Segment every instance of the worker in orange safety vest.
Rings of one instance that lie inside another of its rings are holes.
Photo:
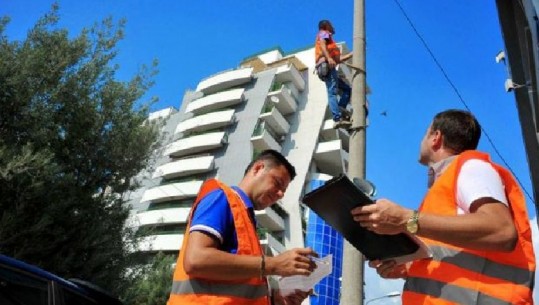
[[[319,78],[325,82],[328,96],[328,105],[332,113],[335,129],[340,128],[349,128],[351,125],[350,111],[346,110],[350,102],[351,92],[351,88],[347,82],[340,77],[336,69],[337,65],[351,58],[352,52],[342,56],[339,46],[335,41],[333,37],[335,30],[332,24],[329,20],[321,20],[318,25],[318,31],[315,42],[315,68]]]
[[[449,305],[453,304],[472,305],[533,304],[532,294],[534,285],[535,261],[529,218],[524,197],[518,184],[509,171],[491,161],[487,154],[476,151],[481,133],[481,126],[470,112],[458,110],[447,110],[435,116],[421,143],[420,163],[429,166],[429,189],[418,210],[411,210],[386,199],[379,199],[374,204],[352,209],[353,218],[363,227],[379,234],[392,234],[403,233],[416,235],[432,250],[432,257],[419,259],[407,264],[396,264],[394,260],[368,262],[384,278],[405,278],[402,299],[403,304]]]
[[[318,255],[310,248],[297,248],[286,251],[274,257],[265,257],[257,235],[254,210],[261,210],[270,206],[283,197],[288,185],[295,175],[295,168],[276,150],[265,150],[246,169],[244,177],[237,187],[230,187],[215,179],[208,180],[203,185],[191,210],[186,231],[174,274],[173,283],[168,305],[223,305],[227,304],[242,305],[298,305],[309,295],[310,291],[296,291],[288,296],[268,288],[267,275],[289,276],[294,275],[309,275],[316,266],[312,259]]]

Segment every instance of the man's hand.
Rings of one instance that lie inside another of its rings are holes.
[[[413,212],[412,210],[404,208],[386,199],[379,199],[373,204],[357,207],[351,210],[354,220],[359,223],[362,227],[379,234],[393,235],[406,231],[406,224]]]
[[[335,68],[335,67],[337,64],[335,60],[330,56],[328,50],[327,51],[326,41],[323,39],[321,39],[320,42],[321,49],[324,56],[330,68]]]
[[[335,68],[337,64],[336,62],[333,58],[329,57],[328,58],[328,63],[330,67],[331,68]]]
[[[306,292],[300,290],[296,290],[291,294],[286,296],[282,296],[278,290],[274,292],[274,305],[297,305],[301,304],[303,300],[313,293],[312,289],[311,291]]]
[[[375,268],[380,277],[387,279],[391,279],[406,278],[407,274],[407,265],[403,264],[397,265],[395,261],[393,260],[382,261],[378,260],[369,261],[369,265],[371,268]]]
[[[310,257],[318,257],[318,254],[310,248],[296,248],[284,252],[274,257],[266,257],[266,275],[273,275],[287,276],[298,275],[303,275],[308,276],[316,268],[316,264]]]

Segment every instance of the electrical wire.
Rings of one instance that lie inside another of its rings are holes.
[[[447,74],[445,70],[436,57],[430,48],[425,40],[419,32],[410,18],[398,0],[394,0],[394,1],[409,24],[429,54],[432,59],[443,75],[446,80],[449,84],[461,102],[468,111],[472,112],[457,88],[450,78]],[[523,184],[512,168],[501,154],[486,130],[482,125],[481,130],[486,137],[488,141],[493,148],[497,156],[501,159],[503,163],[512,174],[515,178],[531,202],[536,206],[536,204],[533,198]]]

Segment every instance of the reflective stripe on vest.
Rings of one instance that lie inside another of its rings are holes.
[[[529,270],[509,265],[497,263],[472,253],[463,252],[439,246],[431,246],[430,248],[433,254],[433,260],[440,261],[454,265],[458,267],[490,277],[513,283],[519,285],[530,286],[533,284],[535,273]]]
[[[199,294],[216,295],[231,296],[249,299],[257,299],[268,295],[268,291],[267,286],[251,285],[242,283],[230,285],[231,284],[217,283],[210,283],[204,280],[190,279],[189,280],[179,281],[174,281],[172,287],[172,293],[180,295],[187,294]]]
[[[409,291],[425,295],[430,295],[441,299],[450,301],[459,304],[465,304],[469,305],[474,304],[505,305],[511,305],[512,303],[496,298],[490,296],[474,290],[453,285],[438,281],[415,277],[408,277],[404,289],[403,298],[407,298],[406,293]],[[422,303],[423,304],[431,304],[432,303]],[[435,302],[431,302],[434,304],[438,304]]]
[[[439,215],[452,216],[457,215],[456,189],[457,178],[463,163],[471,159],[482,160],[491,164],[499,174],[503,182],[511,213],[518,236],[518,240],[514,249],[510,252],[465,249],[425,238],[421,238],[433,250],[433,258],[414,261],[410,266],[403,293],[403,305],[410,305],[421,304],[427,305],[436,304],[520,304],[524,305],[533,304],[532,297],[535,273],[535,257],[531,240],[531,230],[525,203],[525,199],[515,180],[507,170],[491,162],[488,155],[475,151],[466,151],[456,157],[428,191],[419,210],[424,213],[431,213]]]

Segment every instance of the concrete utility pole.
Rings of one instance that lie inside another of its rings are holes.
[[[353,122],[350,138],[349,153],[349,162],[348,175],[350,178],[357,177],[361,179],[365,179],[366,171],[366,115],[365,107],[366,103],[366,66],[365,53],[366,49],[365,44],[366,40],[365,31],[365,0],[354,0],[354,17],[352,70],[353,72],[351,102],[353,110],[352,118]],[[363,285],[364,277],[364,264],[363,255],[345,240],[344,242],[341,290],[341,297],[340,304],[345,305],[352,305],[354,304],[363,305],[364,297]]]

